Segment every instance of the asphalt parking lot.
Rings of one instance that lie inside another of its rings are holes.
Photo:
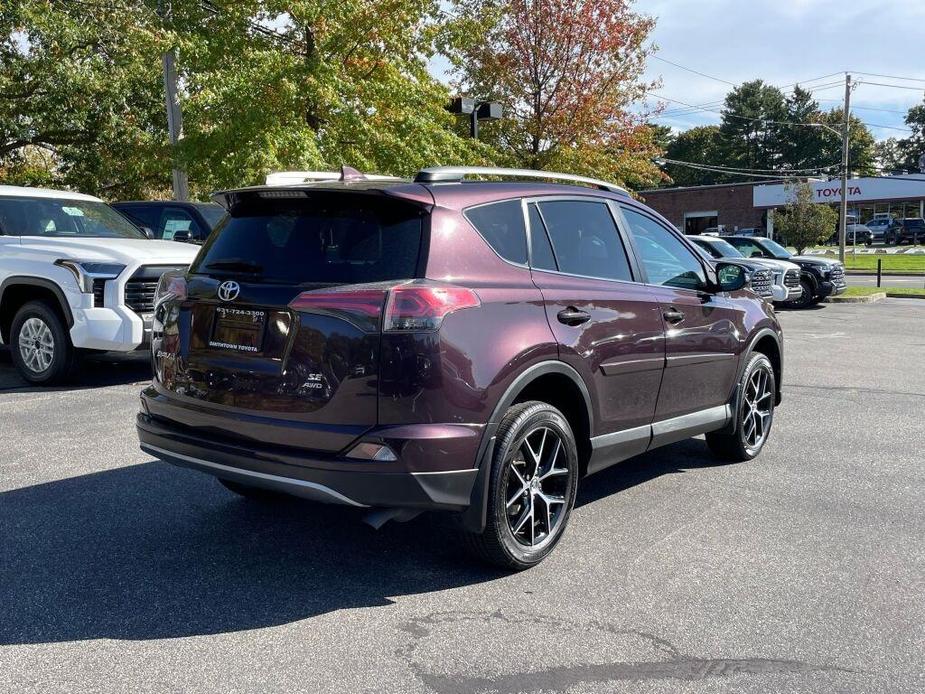
[[[133,425],[138,390],[148,374],[143,360],[93,364],[74,388],[60,391],[23,389],[4,354],[0,363],[0,692],[634,692],[923,692],[925,684],[925,302],[892,300],[871,305],[832,305],[781,314],[787,337],[784,397],[771,439],[759,460],[739,465],[717,465],[696,438],[632,460],[585,481],[568,533],[552,557],[534,570],[509,576],[471,563],[456,548],[449,523],[433,515],[372,531],[352,511],[294,501],[273,509],[238,500],[209,478],[152,461],[138,450]]]

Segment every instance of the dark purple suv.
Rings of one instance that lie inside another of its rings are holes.
[[[772,307],[749,290],[747,271],[734,263],[712,266],[666,221],[610,183],[542,172],[452,168],[422,170],[413,181],[368,180],[349,172],[338,181],[234,190],[213,196],[230,213],[209,238],[187,273],[165,274],[158,290],[153,342],[154,382],[144,391],[137,424],[143,450],[165,461],[209,473],[239,495],[265,498],[275,492],[371,509],[378,523],[432,509],[456,512],[469,546],[494,563],[522,569],[543,560],[563,534],[581,478],[645,451],[703,433],[712,451],[726,459],[747,461],[758,454],[768,437],[780,391],[783,337]],[[473,173],[518,181],[473,181]],[[570,184],[522,181],[526,177],[565,180]]]

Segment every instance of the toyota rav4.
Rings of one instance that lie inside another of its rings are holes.
[[[123,216],[95,197],[62,191],[8,186],[0,186],[0,338],[9,345],[13,361],[24,379],[37,384],[50,384],[63,380],[72,372],[80,353],[107,351],[127,352],[148,345],[156,286],[162,272],[188,267],[198,248],[149,239]]]
[[[470,548],[494,563],[520,570],[545,558],[563,535],[581,479],[631,456],[702,433],[718,457],[741,461],[756,457],[768,439],[780,394],[783,337],[772,307],[746,288],[747,272],[741,265],[707,261],[665,220],[607,182],[547,172],[446,167],[421,170],[413,181],[370,180],[346,168],[338,181],[245,188],[214,195],[229,212],[187,271],[165,274],[156,297],[153,342],[154,383],[143,391],[137,425],[142,449],[157,458],[216,476],[227,488],[246,497],[266,497],[267,490],[374,510],[378,522],[434,509],[457,513]],[[471,181],[485,175],[507,180]]]

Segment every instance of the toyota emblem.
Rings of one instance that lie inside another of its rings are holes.
[[[222,301],[232,301],[237,298],[240,292],[240,285],[235,281],[225,281],[219,286],[217,294]]]

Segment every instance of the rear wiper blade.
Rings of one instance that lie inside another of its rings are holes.
[[[206,265],[206,269],[215,269],[222,270],[239,271],[257,274],[263,272],[263,267],[259,264],[248,260],[236,258],[217,260]]]

